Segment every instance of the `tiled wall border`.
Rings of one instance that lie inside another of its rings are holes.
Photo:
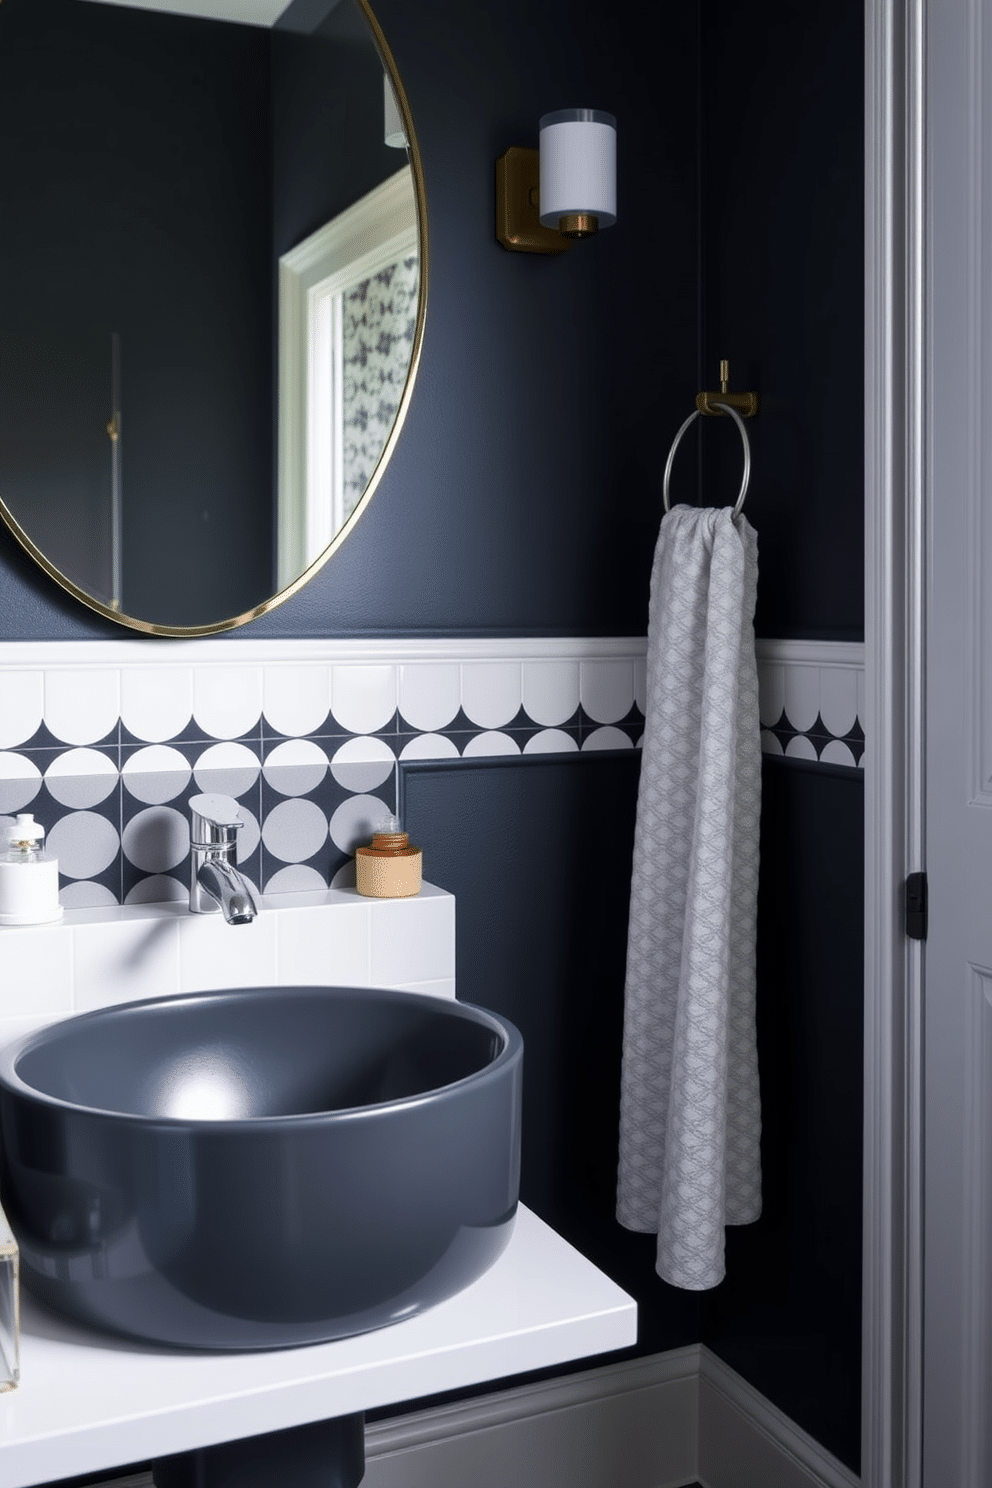
[[[332,678],[319,677],[309,668],[387,666],[398,670],[394,678],[378,680],[380,699],[391,696],[401,710],[408,699],[425,716],[426,728],[412,723],[413,732],[428,732],[436,718],[444,719],[454,679],[418,670],[438,666],[468,668],[469,691],[480,680],[472,669],[483,664],[522,668],[519,679],[486,674],[491,682],[502,682],[534,723],[553,727],[569,721],[563,703],[582,704],[589,729],[618,723],[618,699],[643,715],[646,638],[574,638],[423,640],[394,639],[170,641],[0,642],[0,750],[24,744],[42,721],[67,745],[79,743],[86,728],[71,716],[77,705],[110,721],[135,709],[162,737],[188,704],[190,717],[202,716],[206,733],[218,739],[235,737],[254,705],[276,707],[294,681],[302,688],[289,729],[304,734],[325,701],[330,712]],[[767,639],[756,642],[761,690],[761,722],[768,732],[828,740],[846,738],[857,724],[863,741],[864,644]],[[352,720],[345,701],[344,731],[364,733],[360,707]],[[499,713],[511,725],[498,701],[486,720],[468,728],[477,732]],[[342,699],[360,674],[349,671]],[[87,674],[86,687],[74,686],[70,678]],[[282,677],[286,668],[302,669]]]
[[[758,663],[762,744],[764,752],[826,764],[863,767],[865,748],[864,718],[865,714],[864,643],[814,642],[786,640],[758,640],[756,647]]]
[[[338,718],[343,733],[367,734],[369,723],[382,725],[394,703],[410,737],[403,744],[419,759],[437,731],[460,753],[471,743],[473,754],[504,752],[521,728],[528,728],[529,752],[570,747],[556,732],[572,724],[575,747],[625,744],[614,736],[591,738],[601,728],[627,724],[628,744],[643,716],[646,639],[638,637],[497,640],[151,641],[0,643],[0,751],[26,744],[42,723],[65,746],[94,741],[102,725],[109,732],[118,716],[135,738],[159,741],[193,717],[213,739],[233,739],[264,712],[275,712],[285,736],[305,736],[332,715],[333,668],[339,667]],[[864,644],[770,639],[757,641],[764,746],[767,752],[837,763],[861,764],[864,746]],[[486,689],[493,695],[457,728],[451,700],[461,705]],[[369,667],[393,669],[373,676],[360,670]],[[94,720],[88,729],[81,723],[78,709]],[[847,755],[828,746],[845,743]],[[475,670],[498,665],[503,672]]]
[[[46,827],[63,874],[62,899],[67,909],[184,898],[189,797],[213,789],[238,797],[245,818],[240,857],[249,876],[269,893],[310,891],[347,882],[349,856],[379,818],[396,807],[399,768],[404,762],[635,748],[642,734],[645,702],[645,638],[435,640],[14,642],[0,644],[0,815],[31,809]],[[763,640],[758,646],[763,746],[767,753],[855,768],[862,760],[863,647]]]

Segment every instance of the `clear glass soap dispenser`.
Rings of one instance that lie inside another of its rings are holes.
[[[58,861],[43,850],[44,829],[29,812],[17,815],[13,824],[7,827],[5,850],[0,858],[0,925],[26,925],[46,923],[61,918],[63,911],[58,899]]]

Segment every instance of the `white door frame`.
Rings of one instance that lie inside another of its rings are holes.
[[[907,873],[924,867],[923,762],[924,493],[925,467],[925,0],[866,0],[865,350],[866,757],[865,762],[865,1102],[862,1479],[865,1488],[920,1488],[922,1360],[922,946],[904,936],[903,884]]]

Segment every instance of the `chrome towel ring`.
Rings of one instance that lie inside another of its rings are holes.
[[[751,455],[748,437],[742,417],[730,403],[717,400],[708,395],[710,400],[707,409],[718,409],[732,417],[739,431],[743,448],[743,472],[740,488],[732,513],[734,521],[740,515],[749,485],[751,468]],[[663,495],[664,509],[667,514],[670,510],[669,487],[675,455],[680,442],[686,431],[703,410],[697,408],[687,418],[677,432],[666,462],[663,480]]]

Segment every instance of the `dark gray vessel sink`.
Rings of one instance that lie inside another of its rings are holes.
[[[187,1347],[246,1349],[288,1346],[342,1337],[403,1319],[459,1291],[491,1266],[509,1240],[518,1198],[522,1040],[513,1025],[479,1008],[417,994],[373,989],[298,987],[206,993],[132,1003],[72,1018],[28,1036],[0,1054],[0,1199],[20,1244],[22,1280],[40,1300],[84,1322],[128,1336]]]

